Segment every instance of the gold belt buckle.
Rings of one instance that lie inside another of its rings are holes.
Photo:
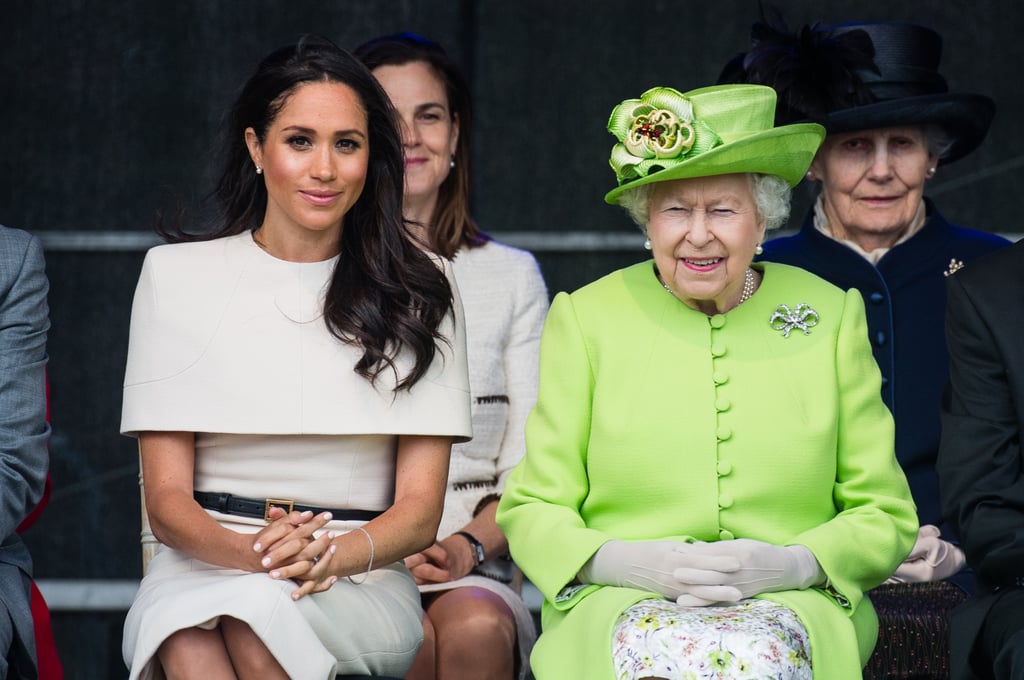
[[[283,499],[265,498],[265,506],[264,517],[265,521],[270,521],[269,513],[271,508],[276,507],[280,507],[286,510],[286,513],[290,513],[293,509],[294,505],[294,501],[291,499]]]

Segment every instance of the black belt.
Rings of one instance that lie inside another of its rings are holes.
[[[288,512],[293,510],[301,512],[310,511],[316,514],[330,512],[335,520],[356,520],[369,521],[379,516],[383,511],[325,508],[298,504],[290,499],[265,498],[261,499],[244,498],[224,493],[193,491],[194,499],[204,508],[227,514],[259,518],[269,520],[268,514],[272,507],[279,507]]]

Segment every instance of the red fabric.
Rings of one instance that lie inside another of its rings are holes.
[[[39,680],[63,680],[64,676],[63,669],[59,658],[51,624],[50,614],[47,604],[37,586],[33,580],[31,598],[31,605],[35,631]]]
[[[31,605],[36,643],[39,680],[63,680],[64,675],[62,666],[60,662],[52,629],[50,614],[46,601],[33,580],[31,587]],[[20,525],[17,531],[22,533],[32,526],[42,513],[50,498],[52,490],[52,481],[48,473],[41,500]],[[48,423],[50,417],[49,394],[49,384],[47,379],[46,388],[47,403],[46,408],[46,416]]]
[[[46,602],[34,581],[32,581],[31,604],[37,652],[37,662],[39,673],[39,680],[63,680],[64,676],[62,666],[60,662],[52,629],[50,613]],[[51,495],[52,483],[48,474],[43,496],[40,502],[26,518],[19,527],[18,532],[22,532],[29,528],[40,516]]]

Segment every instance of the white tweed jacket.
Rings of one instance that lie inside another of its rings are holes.
[[[453,446],[445,508],[438,534],[439,538],[447,537],[467,524],[482,499],[502,491],[507,476],[525,453],[524,428],[526,419],[536,400],[540,335],[548,307],[547,290],[537,262],[530,253],[492,241],[480,247],[460,250],[453,261],[453,270],[463,303],[466,325],[473,440]]]

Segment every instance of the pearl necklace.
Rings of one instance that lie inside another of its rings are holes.
[[[745,270],[744,277],[744,281],[740,297],[736,306],[738,306],[746,301],[751,297],[755,290],[756,284],[756,279],[753,270],[749,267]],[[661,281],[663,288],[676,298],[675,294],[663,279]]]
[[[752,269],[748,267],[745,271],[743,288],[742,289],[741,295],[738,301],[737,306],[749,299],[755,290],[756,279]]]

